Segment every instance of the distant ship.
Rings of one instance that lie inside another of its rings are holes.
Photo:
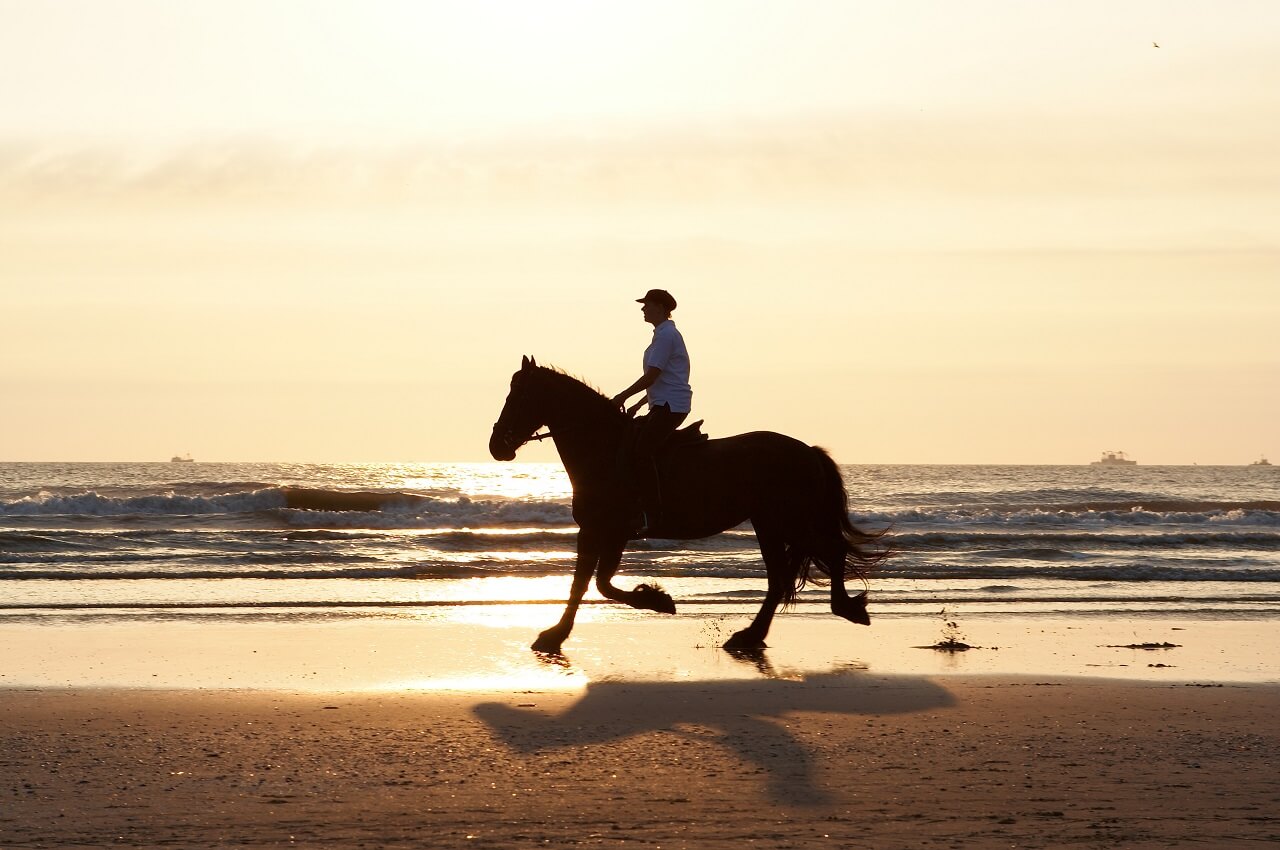
[[[1272,465],[1265,456],[1261,456],[1259,460],[1253,462],[1249,465],[1254,466],[1270,466]]]
[[[1089,464],[1094,466],[1103,465],[1115,465],[1119,466],[1136,465],[1136,461],[1128,459],[1123,451],[1104,451],[1100,460],[1094,461]]]
[[[171,458],[171,462],[178,463],[190,463],[195,461],[189,454],[185,456],[174,456]]]

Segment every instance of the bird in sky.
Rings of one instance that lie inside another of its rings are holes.
[[[1160,46],[1157,42],[1153,41],[1152,43],[1154,48],[1159,48]]]

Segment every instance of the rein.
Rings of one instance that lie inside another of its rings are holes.
[[[558,434],[579,430],[584,426],[580,424],[563,427],[558,427],[554,431],[548,426],[546,431],[542,433],[534,433],[517,444],[509,431],[505,431],[504,438],[515,450],[529,442],[539,442],[553,438]],[[496,432],[499,423],[495,423],[494,428]]]
[[[516,438],[512,435],[510,429],[503,428],[501,434],[502,438],[513,450],[518,449],[529,442],[537,441],[538,442],[555,437],[555,433],[562,433],[567,430],[575,430],[575,428],[558,428],[554,433],[548,425],[548,429],[542,433],[535,433],[517,443]],[[495,433],[498,433],[499,423],[495,423],[494,428]]]
[[[541,441],[552,438],[558,434],[580,430],[586,426],[580,424],[576,424],[565,427],[558,427],[553,431],[549,425],[544,433],[536,433],[529,436],[521,445],[533,441]]]
[[[550,425],[546,425],[546,431],[540,433],[536,432],[521,440],[513,433],[511,428],[503,424],[500,417],[499,422],[494,423],[494,434],[504,442],[509,449],[513,451],[530,442],[540,442],[570,432],[584,428],[585,424],[580,422],[571,424],[566,427],[557,427],[553,429]],[[641,406],[642,402],[625,411],[628,417],[633,417],[636,410]],[[504,406],[503,414],[507,412]],[[513,380],[513,394],[514,392],[514,378]]]

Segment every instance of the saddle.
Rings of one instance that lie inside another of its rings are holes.
[[[701,427],[705,420],[700,419],[672,433],[662,444],[658,453],[660,459],[674,449],[707,441],[709,436],[701,431]]]
[[[667,437],[658,450],[655,459],[659,470],[663,469],[670,455],[679,450],[708,441],[710,436],[700,430],[705,420],[700,419],[677,430]],[[619,447],[618,458],[619,469],[625,469],[629,465],[639,419],[632,423],[632,430]]]

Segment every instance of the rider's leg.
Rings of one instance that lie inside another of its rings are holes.
[[[662,497],[657,462],[658,453],[662,445],[687,417],[687,412],[674,414],[666,403],[651,408],[640,424],[633,450],[631,470],[644,516],[640,534],[660,525],[662,514]]]

